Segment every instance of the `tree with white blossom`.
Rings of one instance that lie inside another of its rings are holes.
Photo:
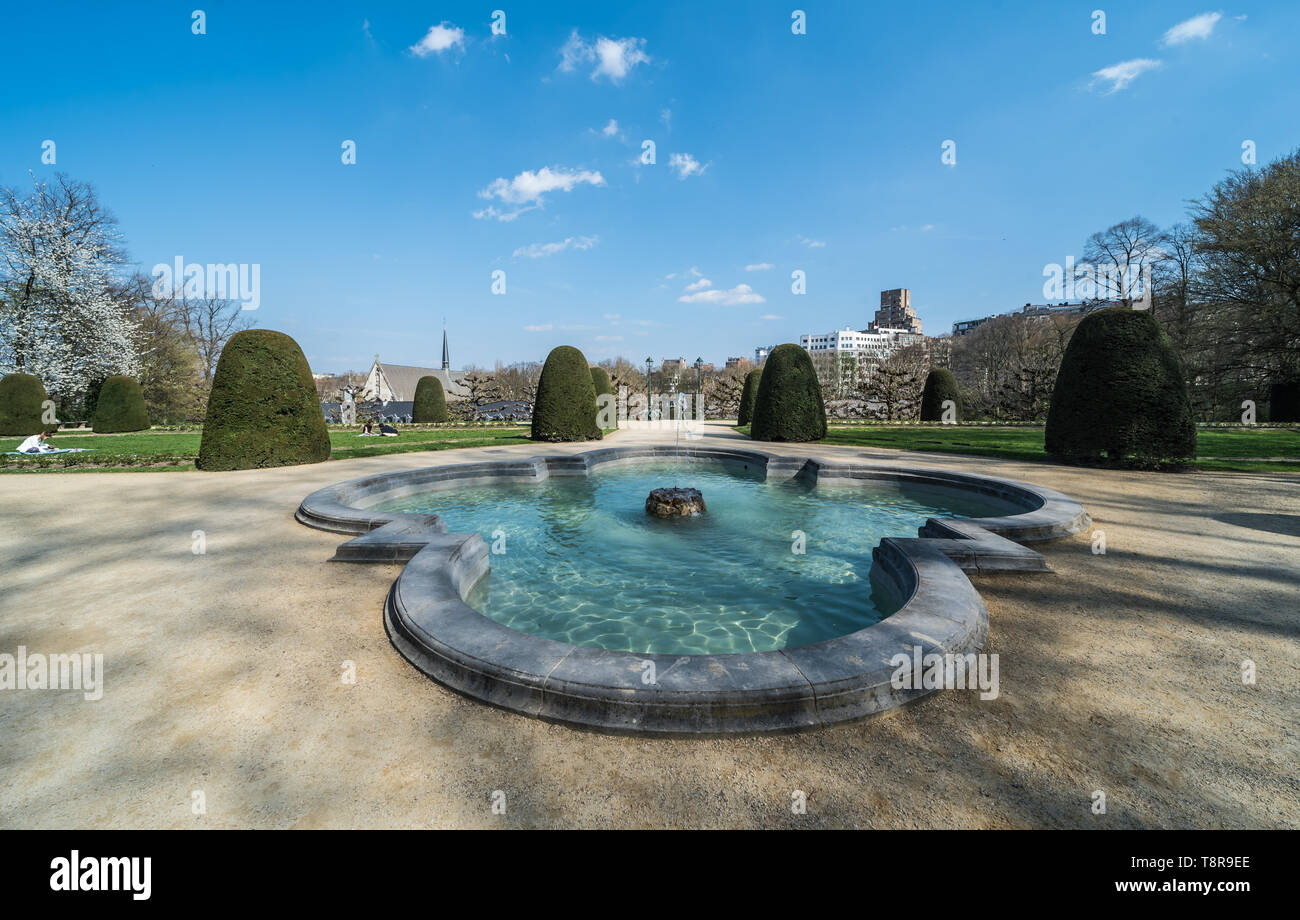
[[[10,188],[0,188],[0,374],[16,371],[37,375],[50,394],[62,402],[81,396],[92,380],[115,374],[136,375],[138,368],[138,331],[131,311],[113,291],[126,266],[115,219],[100,205],[92,187],[59,174],[49,183],[33,179],[33,191],[27,197]]]

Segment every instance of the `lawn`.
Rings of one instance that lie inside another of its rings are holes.
[[[78,469],[140,469],[152,471],[193,470],[201,441],[200,430],[174,431],[156,430],[117,435],[95,434],[81,431],[57,433],[52,440],[56,447],[94,448],[93,453],[61,454],[36,460],[5,455],[0,467],[7,471],[24,471]],[[331,459],[346,459],[407,452],[524,443],[529,441],[527,426],[406,429],[397,437],[363,437],[354,431],[331,430],[330,435],[332,448]],[[14,450],[22,438],[0,438],[0,453]]]
[[[861,426],[830,428],[823,444],[962,454],[1035,461],[1049,460],[1043,448],[1043,427],[927,426]],[[1198,429],[1198,468],[1204,470],[1259,472],[1300,472],[1300,429]],[[736,429],[748,435],[748,427]],[[1271,460],[1258,458],[1287,458]]]

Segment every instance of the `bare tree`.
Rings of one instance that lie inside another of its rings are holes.
[[[878,417],[889,421],[914,419],[918,413],[925,378],[929,368],[928,355],[923,345],[911,345],[897,351],[873,368],[859,389],[859,396]]]
[[[1165,234],[1154,224],[1138,215],[1091,235],[1085,245],[1083,256],[1086,263],[1076,267],[1076,276],[1091,282],[1095,287],[1096,297],[1106,300],[1118,300],[1127,303],[1147,294],[1145,287],[1149,280],[1154,266],[1164,258]]]
[[[477,421],[479,409],[484,405],[501,399],[502,390],[499,382],[494,374],[485,371],[474,369],[455,381],[468,390],[468,395],[462,402],[468,418]]]
[[[196,298],[173,295],[174,308],[192,342],[199,359],[201,384],[205,392],[210,389],[220,355],[226,344],[235,333],[253,327],[253,322],[237,301],[207,296]]]

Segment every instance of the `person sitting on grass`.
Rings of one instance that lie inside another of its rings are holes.
[[[367,420],[364,425],[360,436],[370,436],[374,434],[372,421]]]
[[[382,436],[398,436],[398,430],[394,427],[387,424],[381,423],[380,428],[380,432]]]
[[[54,451],[53,446],[46,443],[52,436],[52,432],[48,431],[43,431],[35,435],[31,436],[27,438],[17,447],[17,451],[21,453],[29,453],[34,454]]]

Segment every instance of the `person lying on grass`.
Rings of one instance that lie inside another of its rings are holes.
[[[53,446],[47,443],[52,436],[52,432],[48,431],[43,431],[35,435],[31,436],[27,438],[17,447],[17,451],[21,453],[42,453],[55,451]]]

